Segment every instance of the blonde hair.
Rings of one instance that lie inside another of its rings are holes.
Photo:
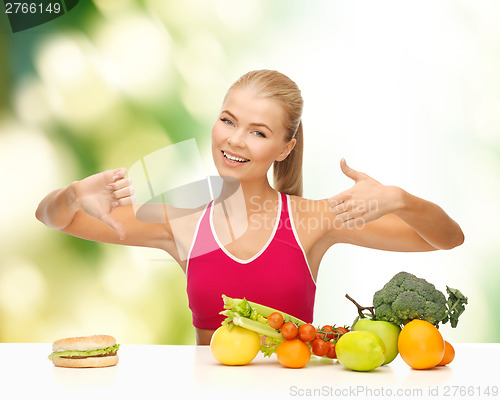
[[[296,142],[294,147],[288,156],[282,161],[275,161],[273,167],[273,180],[274,186],[277,191],[292,195],[302,196],[303,187],[302,178],[303,138],[303,131],[301,118],[303,106],[303,100],[299,89],[295,82],[282,73],[272,70],[258,70],[251,71],[240,77],[229,89],[226,95],[226,99],[232,89],[239,87],[251,87],[261,96],[279,101],[282,105],[286,116],[285,125],[287,133],[285,137],[285,144],[294,138]]]

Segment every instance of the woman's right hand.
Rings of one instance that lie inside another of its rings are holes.
[[[125,176],[127,172],[126,167],[113,170],[108,170],[88,177],[82,180],[73,183],[74,196],[74,205],[90,216],[106,224],[117,233],[121,240],[125,240],[125,227],[110,214],[116,208],[122,206],[131,205],[135,199],[133,195],[135,191],[131,185],[131,180]]]

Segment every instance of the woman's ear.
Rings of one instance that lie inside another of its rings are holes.
[[[293,149],[296,143],[296,139],[294,138],[293,138],[288,142],[286,143],[278,157],[277,156],[276,161],[280,162],[284,160],[290,153]]]

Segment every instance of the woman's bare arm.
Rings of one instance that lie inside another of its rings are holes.
[[[327,236],[335,243],[344,242],[372,248],[394,251],[430,251],[440,249],[450,249],[462,244],[464,240],[464,235],[459,225],[439,206],[429,201],[414,196],[395,186],[384,186],[367,175],[349,168],[343,159],[341,165],[342,171],[356,183],[353,187],[327,200],[333,218],[331,228],[327,232]]]
[[[124,167],[120,169],[105,171],[73,183],[67,187],[56,190],[50,193],[41,201],[36,212],[36,218],[49,227],[84,239],[101,242],[160,248],[167,250],[173,239],[165,212],[164,217],[165,223],[147,223],[139,221],[136,217],[132,206],[133,198],[133,189],[130,185],[130,180],[125,177],[127,171]]]

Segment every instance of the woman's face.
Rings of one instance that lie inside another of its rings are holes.
[[[260,97],[250,88],[237,88],[230,91],[212,131],[212,150],[215,166],[221,176],[230,176],[238,179],[241,183],[254,180],[262,180],[275,160],[282,161],[294,147],[295,139],[285,143],[286,130],[284,125],[285,113],[279,102],[268,98]]]

